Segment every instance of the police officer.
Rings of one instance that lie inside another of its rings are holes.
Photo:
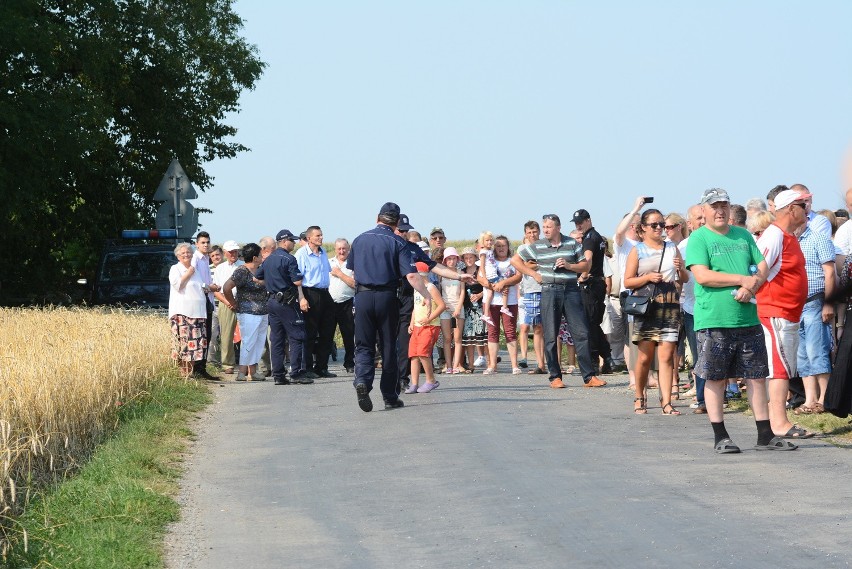
[[[369,394],[372,388],[375,372],[374,361],[377,336],[381,343],[383,364],[380,385],[386,410],[405,406],[399,397],[398,371],[396,354],[399,313],[397,290],[400,279],[404,278],[429,301],[430,296],[416,271],[413,259],[405,242],[394,232],[400,220],[400,207],[389,201],[382,206],[378,215],[376,227],[361,234],[353,240],[351,253],[347,260],[347,268],[353,270],[356,283],[355,308],[355,377],[354,381],[359,407],[369,413],[373,407]]]
[[[270,296],[268,302],[271,337],[270,346],[273,377],[275,385],[287,385],[291,383],[309,384],[313,382],[313,374],[304,369],[303,356],[303,345],[305,337],[305,329],[302,311],[306,302],[302,289],[302,276],[297,263],[291,252],[295,248],[296,237],[288,229],[283,229],[276,235],[277,249],[271,253],[256,271],[256,278],[264,281]],[[284,344],[289,339],[290,349],[291,377],[288,381],[284,359]]]
[[[601,235],[594,228],[588,210],[580,209],[574,212],[572,220],[577,230],[582,236],[582,243],[583,255],[590,264],[589,271],[580,275],[578,279],[584,311],[588,319],[589,331],[589,349],[594,369],[598,370],[599,363],[603,359],[603,364],[599,371],[604,374],[613,374],[613,364],[610,345],[602,329],[602,324],[605,308],[606,284],[604,278],[603,265],[606,248],[606,243]]]

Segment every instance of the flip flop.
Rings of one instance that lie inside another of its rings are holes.
[[[719,454],[725,454],[740,453],[741,449],[729,438],[725,438],[718,442],[715,446],[715,452]]]
[[[539,367],[536,367],[536,368],[529,371],[527,373],[531,375],[538,374],[543,374],[547,373],[545,370]]]
[[[780,437],[773,437],[768,444],[764,445],[759,444],[754,446],[754,450],[768,450],[789,451],[796,450],[798,446]]]
[[[788,439],[805,439],[813,437],[815,433],[810,432],[794,424],[781,438]]]

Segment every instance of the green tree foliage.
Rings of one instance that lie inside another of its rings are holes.
[[[211,187],[203,164],[217,158],[230,158],[247,148],[231,139],[237,130],[224,122],[228,114],[237,111],[239,93],[253,88],[264,68],[255,48],[238,35],[243,27],[229,0],[1,0],[0,5],[0,213],[2,244],[0,248],[0,302],[61,288],[94,264],[105,239],[117,237],[121,229],[152,226],[155,208],[152,196],[171,158],[177,157],[199,190]]]

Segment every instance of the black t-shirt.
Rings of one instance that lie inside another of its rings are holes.
[[[588,251],[592,251],[591,267],[589,273],[591,277],[604,278],[603,268],[606,246],[606,242],[598,232],[592,226],[583,237],[582,244],[583,252]]]

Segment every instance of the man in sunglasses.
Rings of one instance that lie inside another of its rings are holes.
[[[769,418],[766,383],[769,373],[764,336],[753,300],[758,290],[767,280],[768,266],[752,236],[744,229],[729,225],[730,199],[726,191],[717,187],[704,191],[701,201],[706,224],[690,235],[686,264],[695,278],[695,327],[699,352],[695,372],[705,380],[705,400],[708,417],[714,432],[714,449],[719,454],[739,453],[740,449],[731,439],[724,425],[724,392],[729,379],[742,377],[749,383],[748,394],[758,432],[756,450],[795,450],[797,446],[773,434]]]

